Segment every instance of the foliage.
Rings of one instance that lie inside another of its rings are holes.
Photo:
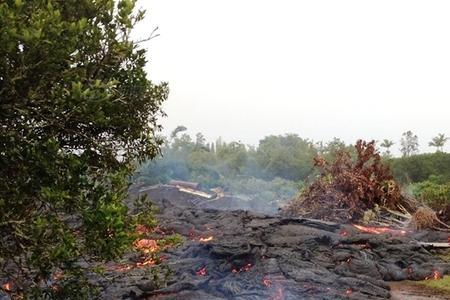
[[[128,184],[126,177],[131,173],[133,161],[156,156],[161,142],[155,135],[160,128],[156,119],[163,114],[159,107],[166,98],[168,92],[166,84],[156,85],[147,80],[145,51],[129,38],[134,24],[143,18],[143,12],[134,13],[135,0],[66,1],[46,0],[29,1],[9,0],[0,2],[0,123],[0,212],[0,230],[2,234],[0,245],[1,264],[5,275],[11,278],[17,287],[31,293],[33,299],[50,287],[45,284],[57,270],[65,271],[60,283],[68,283],[52,298],[71,299],[66,292],[81,292],[85,283],[80,277],[78,260],[87,256],[99,260],[107,260],[119,257],[132,241],[135,221],[122,203]]]
[[[408,131],[404,133],[403,132],[402,137],[400,142],[401,146],[400,151],[404,157],[407,157],[418,152],[418,145],[419,147],[418,139],[417,135],[415,135],[410,131]]]
[[[450,181],[450,154],[441,152],[431,153],[415,155],[408,157],[394,158],[389,160],[388,162],[393,172],[396,179],[403,184],[410,183],[415,183],[425,181],[432,175],[439,175],[443,181]]]
[[[436,152],[442,152],[445,144],[448,140],[449,138],[444,135],[446,134],[441,134],[443,133],[439,134],[435,137],[434,136],[430,142],[429,141],[429,146],[436,147]]]
[[[377,206],[382,206],[392,209],[398,209],[399,205],[407,206],[398,186],[388,168],[382,163],[380,155],[376,150],[374,141],[368,143],[360,140],[355,144],[356,158],[353,159],[348,151],[340,151],[333,162],[327,162],[324,158],[319,156],[315,158],[315,166],[321,169],[321,173],[312,184],[305,189],[286,209],[287,214],[297,214],[327,220],[358,220],[363,217],[364,212]]]
[[[256,152],[256,159],[264,174],[267,179],[272,179],[276,177],[282,177],[286,179],[295,181],[304,179],[311,173],[312,169],[311,163],[313,158],[317,153],[317,151],[309,140],[305,140],[294,134],[288,134],[284,136],[269,136],[260,141],[259,146]]]
[[[450,276],[446,274],[443,278],[436,280],[425,280],[417,282],[417,283],[426,287],[434,289],[437,291],[441,291],[443,296],[448,294],[449,292],[450,294]]]
[[[391,157],[391,154],[390,149],[395,143],[393,141],[386,139],[384,139],[380,146],[385,149],[385,152],[382,154],[387,157]]]
[[[413,185],[413,195],[417,198],[423,201],[437,212],[439,217],[444,221],[450,221],[450,181],[445,182],[442,177],[436,176],[429,176],[431,177],[427,180]]]

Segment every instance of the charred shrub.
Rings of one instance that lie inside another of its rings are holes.
[[[404,197],[389,168],[382,163],[380,155],[375,147],[375,141],[369,142],[358,140],[355,146],[355,153],[354,157],[346,150],[337,151],[334,161],[328,162],[323,157],[317,156],[314,160],[315,167],[319,169],[319,174],[313,182],[295,199],[286,207],[286,214],[296,215],[334,221],[357,220],[362,218],[365,211],[378,207],[384,207],[395,210],[401,208],[412,209]]]

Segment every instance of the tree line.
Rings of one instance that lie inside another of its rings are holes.
[[[400,147],[399,149],[403,157],[407,157],[419,153],[419,143],[418,136],[409,130],[402,134],[400,141]],[[443,148],[449,139],[445,134],[439,133],[438,135],[432,138],[428,145],[436,148],[436,152],[443,152]],[[391,149],[393,145],[394,147],[395,142],[389,139],[385,139],[380,143],[380,147],[385,151],[382,153],[386,156],[392,156]]]
[[[207,142],[202,133],[198,133],[193,137],[186,133],[187,128],[179,125],[164,141],[161,156],[155,160],[144,163],[135,174],[134,179],[148,184],[164,183],[171,179],[191,180],[201,182],[207,187],[222,185],[231,178],[242,180],[246,178],[254,178],[269,182],[277,178],[301,185],[310,176],[314,174],[313,161],[315,156],[320,155],[330,160],[338,150],[354,151],[353,146],[346,143],[339,138],[335,138],[327,142],[316,142],[303,138],[296,134],[274,135],[267,136],[260,140],[258,146],[251,146],[235,141],[227,143],[220,138],[213,142]],[[410,131],[406,131],[400,141],[402,156],[397,158],[392,156],[391,149],[395,142],[386,139],[378,143],[384,159],[392,168],[395,175],[399,181],[403,183],[423,181],[431,175],[439,174],[450,177],[450,164],[446,163],[450,156],[443,152],[443,147],[448,138],[443,134],[439,134],[429,143],[437,149],[436,153],[418,154],[418,137]],[[447,175],[447,165],[449,174]]]

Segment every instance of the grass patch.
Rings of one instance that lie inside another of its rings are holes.
[[[449,251],[446,253],[440,254],[438,255],[440,258],[446,262],[450,262],[450,251]]]
[[[435,280],[426,280],[417,282],[418,284],[423,285],[429,288],[443,291],[448,292],[450,292],[450,276],[447,275],[442,278],[443,279]]]

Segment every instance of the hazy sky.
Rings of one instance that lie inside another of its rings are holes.
[[[422,151],[430,150],[427,145],[431,137],[440,132],[450,135],[449,103],[450,95],[450,1],[379,0],[375,1],[312,0],[308,1],[292,0],[142,0],[137,4],[148,11],[146,20],[141,23],[136,32],[139,37],[146,37],[155,26],[159,26],[159,37],[145,44],[149,51],[149,75],[152,80],[169,82],[171,93],[164,109],[169,116],[162,122],[168,133],[179,124],[185,125],[192,134],[202,131],[209,141],[221,136],[226,140],[236,140],[255,145],[264,135],[292,133],[315,140],[328,140],[336,136],[350,143],[359,138],[372,139],[388,138],[395,141],[397,150],[402,132],[411,130],[418,135]]]

